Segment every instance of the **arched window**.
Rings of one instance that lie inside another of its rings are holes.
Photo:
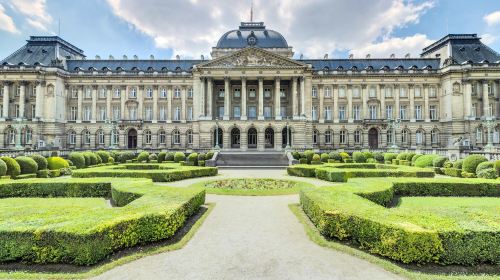
[[[339,144],[343,144],[343,145],[347,143],[347,134],[346,130],[341,130],[339,133]]]
[[[179,129],[178,131],[177,129],[173,131],[172,136],[172,143],[175,144],[181,144],[180,135]]]
[[[416,140],[416,145],[423,145],[424,143],[424,134],[422,130],[418,130],[415,135],[416,139],[415,142]]]
[[[361,144],[362,140],[361,133],[362,132],[358,129],[354,131],[354,140],[355,144]]]
[[[248,148],[256,148],[257,146],[257,130],[253,127],[248,130],[247,142],[248,140]]]
[[[436,144],[439,143],[439,131],[437,129],[433,129],[431,132],[431,142],[432,144]]]
[[[159,144],[165,144],[166,142],[166,134],[164,130],[160,130],[159,135]]]
[[[76,143],[76,132],[74,131],[70,131],[68,134],[68,143],[71,145],[75,145]]]
[[[329,144],[328,145],[332,144],[332,132],[331,130],[327,130],[326,132],[325,130],[325,144]]]
[[[188,130],[186,133],[187,137],[187,143],[188,145],[192,145],[193,143],[193,135],[192,130]]]
[[[86,145],[90,145],[91,143],[91,135],[90,131],[86,130],[85,132],[84,130],[83,137],[83,143]]]
[[[409,145],[409,133],[407,129],[403,129],[405,130],[402,130],[401,135],[401,143],[404,145]]]
[[[32,142],[32,132],[31,128],[27,128],[25,129],[24,138],[24,143],[27,144],[31,144]]]
[[[318,143],[319,137],[319,133],[315,128],[313,131],[313,137],[312,142],[313,140],[313,145],[317,145]]]
[[[119,132],[116,130],[112,130],[111,133],[111,144],[114,145],[118,145],[119,141]]]
[[[9,144],[15,144],[16,138],[16,131],[12,128],[8,130],[6,134],[7,134],[7,139],[6,143]]]
[[[104,145],[105,143],[105,135],[103,130],[99,130],[97,133],[97,144],[100,145]]]
[[[144,133],[144,140],[145,144],[149,144],[148,145],[152,143],[152,134],[150,130],[146,130]]]
[[[476,132],[476,143],[482,143],[483,140],[482,129],[478,127],[475,132]]]

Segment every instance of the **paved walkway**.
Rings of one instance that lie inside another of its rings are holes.
[[[184,248],[177,250],[143,258],[115,268],[99,276],[97,279],[266,279],[402,279],[371,263],[334,250],[322,247],[309,240],[302,225],[288,208],[289,204],[298,202],[298,195],[252,197],[207,195],[207,202],[215,202],[216,206],[195,235]],[[287,178],[282,170],[221,170],[220,178],[239,177],[243,174],[247,177],[262,177]],[[194,179],[174,184],[180,186],[200,179]]]

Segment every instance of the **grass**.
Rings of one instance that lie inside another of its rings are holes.
[[[457,271],[447,271],[441,266],[434,265],[420,266],[415,266],[403,265],[390,260],[386,258],[371,254],[356,248],[347,243],[325,238],[312,223],[309,218],[304,212],[299,204],[290,204],[289,207],[298,219],[303,225],[307,235],[311,240],[320,246],[336,250],[365,260],[380,266],[386,270],[407,278],[417,280],[492,280],[500,278],[499,274],[498,267],[491,269],[491,267],[486,268],[489,273],[481,272],[479,267],[454,267]]]
[[[144,257],[180,249],[184,247],[187,243],[195,234],[213,209],[215,205],[208,203],[204,211],[200,211],[197,215],[191,217],[183,228],[174,236],[168,240],[144,246],[139,246],[125,250],[117,254],[110,256],[109,259],[98,264],[89,267],[71,266],[62,267],[58,265],[29,266],[23,265],[17,266],[15,270],[9,268],[14,267],[8,264],[4,265],[0,265],[0,279],[77,279],[88,278],[96,276],[116,267]],[[62,270],[67,270],[67,272],[59,272]],[[34,267],[38,272],[33,271]],[[51,273],[49,270],[55,270]]]
[[[203,187],[207,193],[211,194],[226,195],[259,196],[297,194],[301,189],[308,188],[314,188],[314,185],[304,182],[288,180],[270,179],[240,178],[242,179],[239,179],[210,180],[193,184],[192,187]]]

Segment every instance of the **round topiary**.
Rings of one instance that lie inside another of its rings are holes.
[[[392,162],[392,160],[397,158],[397,154],[393,153],[385,153],[384,156],[384,161]]]
[[[322,153],[320,157],[322,162],[328,162],[329,156],[327,153]]]
[[[443,164],[444,169],[445,168],[453,168],[453,163],[448,160]]]
[[[483,169],[477,172],[477,176],[478,178],[489,179],[496,179],[498,176],[496,170],[493,168],[485,168],[487,169]]]
[[[187,157],[187,161],[190,162],[194,163],[194,165],[196,165],[198,160],[198,154],[196,153],[192,153]]]
[[[369,158],[365,161],[368,163],[378,163],[378,161],[374,158]]]
[[[168,152],[166,155],[166,161],[174,161],[174,153],[172,152]]]
[[[438,156],[433,159],[433,167],[439,167],[437,168],[443,167],[444,163],[448,160],[446,157],[440,156]]]
[[[69,166],[68,162],[64,159],[60,157],[49,157],[48,159],[47,157],[48,167],[51,170],[59,170],[63,168],[69,168]]]
[[[131,160],[135,158],[135,157],[134,153],[126,151],[125,152],[121,152],[118,157],[119,158],[119,162],[121,163],[125,163],[127,160]]]
[[[17,161],[12,158],[8,157],[1,157],[1,158],[5,163],[7,167],[7,170],[6,175],[10,175],[13,178],[21,174],[21,170],[20,166]]]
[[[415,153],[407,153],[406,160],[411,162],[413,157],[417,154]]]
[[[91,152],[89,152],[90,160],[90,164],[92,165],[96,165],[100,162],[98,162],[98,157],[95,153]]]
[[[485,162],[481,162],[476,168],[476,174],[480,173],[478,172],[485,169],[495,168],[494,167],[494,162],[491,162],[487,161]]]
[[[295,151],[293,152],[292,153],[293,158],[297,160],[300,159],[300,155],[299,152]]]
[[[309,163],[313,160],[313,156],[315,155],[314,151],[310,150],[306,150],[304,153],[305,158],[306,158],[308,163]]]
[[[100,150],[102,151],[96,151],[97,156],[101,159],[102,163],[107,163],[109,162],[109,158],[111,157],[109,152],[105,151]]]
[[[207,153],[205,157],[205,160],[211,160],[213,158],[214,154],[214,152],[211,152],[211,151]]]
[[[102,164],[102,160],[100,156],[96,153],[93,153],[95,157],[96,163],[96,165]]]
[[[480,155],[470,155],[466,157],[463,162],[462,169],[463,171],[471,173],[475,173],[477,167],[481,162],[485,162],[488,161],[484,156]]]
[[[140,153],[137,158],[137,162],[145,162],[143,161],[149,162],[149,156],[150,154],[148,152],[144,151]]]
[[[319,154],[313,154],[311,162],[320,162],[321,158]]]
[[[159,157],[155,154],[153,153],[149,155],[149,161],[155,160],[156,162],[158,158]]]
[[[377,152],[373,154],[373,157],[377,162],[382,163],[384,162],[384,154],[380,152]]]
[[[198,153],[198,161],[204,161],[206,156],[204,153]]]
[[[21,169],[21,174],[36,174],[38,167],[37,163],[31,158],[26,156],[20,156],[15,159],[19,165]]]
[[[360,152],[353,152],[352,156],[354,161],[354,162],[359,163],[365,163],[367,158],[365,157],[364,153]]]
[[[111,158],[112,157],[115,160],[113,161],[118,161],[119,159],[120,152],[116,150],[113,150],[109,152]]]
[[[342,161],[342,159],[341,155],[337,152],[330,152],[329,157],[331,159],[337,161]]]
[[[91,165],[91,154],[93,153],[89,152],[83,152],[82,155],[84,156],[85,162],[85,166],[87,167]]]
[[[421,154],[416,154],[412,157],[411,161],[412,165],[415,165],[415,161],[420,157],[423,155]]]
[[[161,152],[158,154],[158,159],[156,160],[160,163],[163,163],[161,162],[165,161],[166,157],[166,152]]]
[[[366,159],[373,158],[374,158],[374,156],[372,152],[366,151],[362,153],[364,154],[362,155],[364,155]]]
[[[6,163],[2,160],[0,158],[0,176],[5,176],[7,172],[7,167]]]
[[[427,155],[423,155],[417,158],[417,159],[415,162],[415,166],[424,168],[425,167],[429,167],[433,166],[433,160],[437,157],[439,157],[439,155],[433,154],[429,154]]]
[[[340,152],[339,155],[341,156],[342,160],[349,159],[350,157],[350,155],[346,152]]]
[[[34,154],[30,156],[37,164],[38,168],[38,170],[43,170],[47,169],[47,162],[46,158],[38,154]]]
[[[186,160],[184,159],[186,158],[184,153],[182,152],[176,152],[174,155],[174,162],[178,163],[178,162]]]
[[[396,159],[401,160],[406,160],[406,158],[408,154],[409,153],[402,152],[404,153],[399,153],[396,158]]]
[[[463,161],[463,159],[458,159],[460,160],[455,160],[457,161],[453,162],[453,168],[458,169],[462,169]]]
[[[73,152],[69,154],[68,159],[71,160],[71,161],[76,168],[80,169],[86,167],[86,163],[85,158],[83,154],[79,152]]]
[[[494,165],[495,167],[496,172],[497,170],[497,175],[499,175],[500,177],[500,160],[496,160]]]

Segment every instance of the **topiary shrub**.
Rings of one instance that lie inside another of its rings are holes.
[[[184,161],[186,157],[184,153],[182,152],[176,152],[174,155],[174,162],[179,163],[180,161]]]
[[[500,177],[500,160],[496,160],[494,165],[495,167],[496,172],[497,170],[497,175],[499,175]]]
[[[36,174],[37,170],[38,170],[38,166],[37,164],[32,158],[24,156],[20,156],[15,159],[19,165],[21,170],[21,174]]]
[[[85,158],[83,154],[79,152],[73,152],[69,154],[68,158],[73,164],[73,165],[79,169],[86,167],[86,163]]]
[[[154,153],[153,153],[149,155],[149,161],[156,161],[158,160],[158,156]]]
[[[204,161],[206,156],[204,153],[198,153],[198,163],[200,161]]]
[[[421,154],[416,154],[412,157],[411,162],[412,163],[410,164],[415,165],[415,161],[420,157],[423,155]]]
[[[406,158],[408,154],[409,153],[402,152],[404,153],[399,153],[396,158],[396,159],[401,160],[406,160]]]
[[[102,164],[102,160],[98,154],[94,153],[93,152],[94,157],[92,158],[95,158],[96,162],[96,165]]]
[[[85,160],[85,166],[87,167],[92,165],[92,160],[91,158],[93,153],[91,152],[83,152],[82,155],[84,156]]]
[[[159,162],[157,163],[161,163],[166,160],[166,152],[160,152],[158,155],[157,161]]]
[[[373,154],[373,157],[377,162],[382,163],[383,163],[385,159],[384,158],[384,154],[380,152],[377,152]]]
[[[47,162],[46,158],[38,154],[34,154],[30,156],[37,164],[38,168],[38,170],[42,170],[47,169]]]
[[[458,161],[457,159],[454,163],[453,161],[453,168],[460,169],[462,169],[463,161],[463,159],[459,159]]]
[[[366,161],[366,163],[380,163],[374,158],[368,158]]]
[[[328,162],[329,156],[327,153],[322,153],[320,157],[321,158],[321,162],[325,162],[324,163]]]
[[[423,155],[421,156],[416,160],[414,165],[417,167],[429,167],[433,166],[433,160],[437,157],[439,157],[439,155],[434,154],[430,154],[428,155]]]
[[[330,152],[329,157],[331,159],[337,161],[342,161],[342,159],[341,155],[337,152]]]
[[[486,162],[481,162],[476,168],[476,172],[475,170],[476,174],[480,173],[478,172],[485,169],[494,169],[494,162],[490,162],[488,161]]]
[[[388,162],[386,161],[392,162],[392,160],[397,158],[397,154],[393,153],[385,153],[384,156],[384,161],[385,161]]]
[[[102,163],[107,163],[109,162],[109,158],[111,157],[109,152],[105,151],[97,151],[96,153],[99,158],[101,159]]]
[[[462,167],[463,171],[470,173],[475,173],[476,171],[477,166],[482,162],[484,162],[488,161],[484,156],[480,155],[469,155],[464,159]]]
[[[300,155],[299,152],[295,151],[293,152],[292,153],[292,157],[297,160],[300,159]]]
[[[47,159],[49,171],[50,170],[59,170],[63,168],[69,168],[69,166],[68,162],[64,159],[60,157],[50,157]]]
[[[411,153],[407,153],[406,160],[410,162],[412,161],[412,159],[416,154],[417,153],[413,153],[409,152]]]
[[[135,157],[134,153],[126,151],[125,152],[121,152],[118,157],[120,159],[118,160],[120,163],[124,163],[128,160],[131,160],[135,158]]]
[[[0,177],[3,176],[5,176],[7,172],[7,166],[5,162],[4,161],[0,159]]]
[[[191,153],[187,158],[187,162],[192,163],[192,165],[196,166],[197,164],[198,158],[198,154],[196,153]]]
[[[213,158],[214,154],[214,152],[211,152],[211,151],[207,153],[205,157],[205,160],[211,160]]]
[[[311,160],[310,164],[321,164],[321,158],[319,154],[313,154],[312,160]]]
[[[445,168],[453,168],[453,163],[448,160],[443,164],[444,169]]]
[[[120,152],[116,150],[113,150],[109,152],[111,158],[112,157],[115,160],[113,161],[118,161],[119,159]]]
[[[5,163],[7,167],[7,170],[6,175],[10,175],[12,179],[13,178],[14,178],[21,174],[21,168],[17,161],[9,157],[1,157],[1,158]]]
[[[137,158],[137,162],[149,162],[149,154],[150,156],[149,152],[144,151],[140,153]]]
[[[305,158],[300,158],[299,161],[300,164],[307,164],[307,159]]]
[[[353,152],[352,157],[354,162],[359,163],[365,163],[367,158],[365,157],[364,153],[360,152]]]
[[[304,153],[305,158],[307,159],[307,163],[311,163],[312,159],[313,161],[313,156],[315,155],[314,151],[310,150],[306,150]]]
[[[438,156],[434,158],[432,164],[433,162],[433,167],[437,167],[439,168],[443,167],[444,163],[448,160],[446,157],[440,156]]]
[[[362,153],[364,154],[362,155],[364,155],[366,159],[374,158],[374,154],[372,152],[366,151]]]
[[[172,152],[168,152],[166,156],[166,161],[174,161],[174,153]]]
[[[477,172],[477,176],[478,178],[489,179],[496,179],[498,176],[496,170],[493,168],[485,168],[487,169],[482,169]]]
[[[342,160],[343,161],[347,161],[345,160],[350,158],[350,155],[346,152],[340,152],[339,155],[341,156]]]

